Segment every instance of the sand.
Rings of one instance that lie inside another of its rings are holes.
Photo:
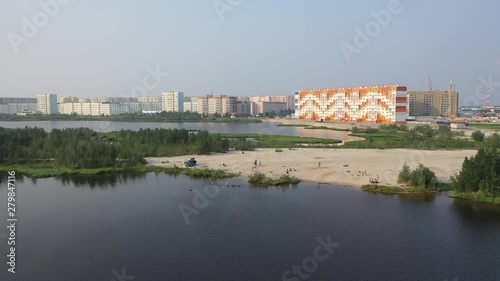
[[[278,177],[286,173],[286,168],[291,168],[289,175],[297,177],[303,181],[319,183],[326,183],[352,187],[359,187],[365,184],[369,184],[370,177],[379,179],[379,185],[402,186],[397,181],[398,173],[405,161],[412,169],[421,163],[435,172],[440,181],[447,182],[450,176],[460,171],[464,158],[475,155],[478,151],[472,150],[436,151],[397,149],[388,149],[384,150],[370,149],[333,149],[311,148],[297,148],[292,150],[285,149],[281,152],[277,152],[273,149],[258,149],[254,151],[248,151],[243,154],[239,151],[231,151],[227,153],[204,156],[194,156],[198,162],[195,168],[206,168],[219,169],[238,174],[245,178],[252,173],[253,162],[256,160],[262,163],[258,168],[259,172],[271,177]],[[188,156],[178,157],[147,158],[148,165],[165,166],[171,166],[175,165],[182,166]],[[362,174],[366,170],[366,175]],[[170,163],[161,163],[166,161]]]

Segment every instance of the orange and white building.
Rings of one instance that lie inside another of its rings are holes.
[[[404,123],[408,115],[407,90],[406,86],[383,86],[333,89],[315,90],[306,90],[296,92],[295,103],[295,116],[299,119],[303,119],[321,121],[358,122],[375,123]]]

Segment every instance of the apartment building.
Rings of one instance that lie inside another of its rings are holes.
[[[168,112],[184,112],[183,106],[184,104],[184,93],[182,92],[165,92],[163,93],[162,94],[162,110]]]
[[[37,111],[41,113],[46,115],[53,114],[58,114],[59,112],[57,99],[57,95],[53,94],[39,94],[41,95],[37,95]]]
[[[332,89],[300,91],[296,93],[296,110],[295,115],[299,119],[303,119],[323,121],[363,122],[378,123],[404,123],[407,116],[407,88],[403,86],[385,86]]]

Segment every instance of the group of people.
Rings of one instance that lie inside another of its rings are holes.
[[[371,178],[370,177],[369,182],[372,183],[378,184],[379,182],[379,176],[378,174],[376,178]]]
[[[288,176],[289,172],[296,171],[296,169],[294,168],[286,168],[286,169],[285,171]]]

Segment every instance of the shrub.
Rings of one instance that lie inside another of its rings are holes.
[[[421,187],[425,189],[430,189],[434,188],[438,186],[437,178],[434,172],[420,163],[418,167],[413,171],[409,168],[407,164],[405,163],[399,173],[398,178],[398,183],[404,183],[408,184],[412,187]]]
[[[485,134],[479,130],[477,130],[472,133],[472,139],[477,142],[483,142],[485,138]]]
[[[409,167],[406,162],[403,165],[403,166],[399,173],[398,178],[398,183],[406,183],[410,182],[411,178],[411,171]]]

